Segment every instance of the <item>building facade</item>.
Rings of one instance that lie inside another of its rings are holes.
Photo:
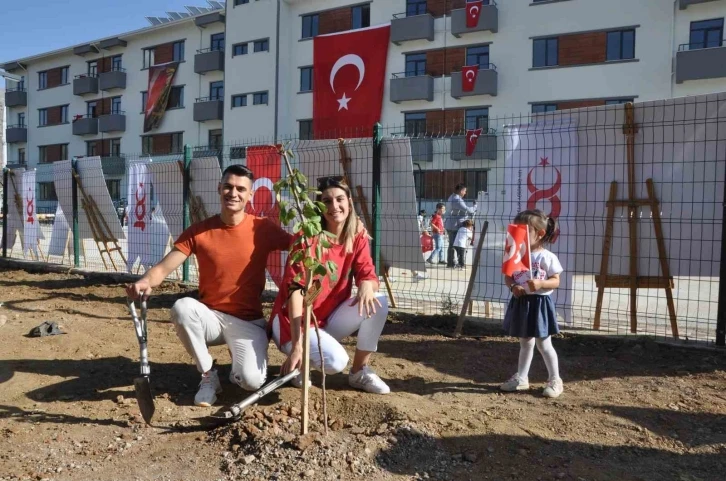
[[[726,46],[722,45],[726,0],[609,0],[484,0],[477,28],[466,28],[465,0],[229,0],[162,18],[150,18],[151,27],[2,64],[7,71],[24,78],[20,83],[9,82],[6,94],[8,163],[38,167],[39,182],[50,183],[48,164],[74,156],[93,155],[119,157],[121,168],[107,176],[122,178],[124,155],[140,153],[154,155],[180,152],[184,144],[215,151],[223,145],[238,144],[223,154],[233,159],[244,159],[244,146],[289,137],[312,138],[313,95],[313,36],[391,22],[391,30],[381,122],[390,133],[416,136],[415,161],[422,170],[435,172],[452,169],[485,171],[504,157],[496,148],[496,132],[515,116],[560,109],[687,96],[726,90]],[[143,133],[143,104],[148,81],[148,65],[180,60],[168,109],[158,129]],[[467,158],[455,153],[461,149],[463,128],[489,128],[494,147]],[[479,76],[473,92],[461,92],[461,66],[478,64]],[[110,187],[113,195],[124,196],[122,181]]]

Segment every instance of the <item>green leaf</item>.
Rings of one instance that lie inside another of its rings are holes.
[[[309,223],[305,223],[302,227],[302,230],[305,236],[309,238],[314,237],[316,234],[316,230],[315,225]]]
[[[291,262],[294,263],[298,263],[304,256],[304,251],[302,250],[296,250],[291,256]]]
[[[332,274],[336,274],[337,272],[337,266],[334,262],[329,260],[329,261],[326,262],[326,267],[327,265],[328,271]]]
[[[318,259],[322,259],[322,245],[319,243],[317,243],[316,248],[316,256]]]
[[[299,237],[293,242],[293,246],[301,245],[305,240],[305,237]]]
[[[297,233],[298,232],[303,228],[302,224],[299,222],[295,224],[293,228],[293,232]]]
[[[293,282],[299,283],[302,279],[303,274],[301,273],[299,273],[294,277]]]
[[[315,203],[315,207],[319,210],[321,214],[327,211],[327,207],[323,202],[317,201]]]
[[[320,236],[319,238],[319,242],[322,247],[327,249],[331,247],[331,243],[327,240],[326,236]]]
[[[336,273],[331,273],[330,272],[329,277],[332,282],[336,282],[338,281],[338,277]]]
[[[302,172],[296,170],[295,177],[298,183],[302,185],[306,185],[308,184],[308,180]]]
[[[307,269],[312,269],[318,265],[320,264],[313,258],[311,257],[306,257],[303,262],[304,267]]]
[[[303,210],[304,215],[308,218],[317,216],[318,214],[317,210],[316,210],[314,205],[310,203],[306,203]]]
[[[315,267],[314,274],[322,276],[324,276],[327,274],[327,270],[324,265],[320,264],[319,264]]]
[[[334,234],[328,231],[326,231],[324,230],[323,232],[326,236],[334,239],[338,237]]]

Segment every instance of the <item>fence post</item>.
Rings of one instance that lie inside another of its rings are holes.
[[[726,346],[726,223],[723,222],[726,221],[726,180],[725,178],[724,189],[724,197],[722,201],[722,216],[721,249],[719,284],[718,304],[717,313],[716,340],[716,345],[722,347]]]
[[[190,169],[192,157],[192,150],[191,146],[187,144],[184,148],[184,159],[183,182],[183,230],[186,230],[190,225],[190,209],[189,205],[190,191]],[[183,282],[189,282],[189,269],[190,263],[188,257],[183,264],[182,277]]]
[[[9,168],[3,168],[3,191],[2,206],[3,218],[2,237],[3,241],[2,248],[2,257],[7,258],[8,230],[8,196]]]
[[[380,208],[381,194],[380,190],[381,176],[381,151],[382,129],[381,123],[377,122],[373,127],[372,189],[372,254],[376,272],[379,276],[384,274],[383,270],[386,266],[381,266],[380,259],[380,233],[381,229],[380,216]]]
[[[73,157],[72,162],[71,176],[72,188],[72,231],[74,255],[74,268],[80,268],[80,245],[81,241],[79,233],[79,221],[78,198],[78,186],[76,178],[77,166],[77,159]]]

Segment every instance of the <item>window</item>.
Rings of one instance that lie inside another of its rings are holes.
[[[406,17],[411,16],[422,15],[427,13],[427,0],[407,0],[406,5]]]
[[[39,126],[44,126],[48,125],[47,114],[47,109],[40,109],[38,110],[39,114]]]
[[[155,63],[155,48],[146,48],[148,49],[143,49],[143,68],[145,69],[150,67],[154,65]]]
[[[466,57],[466,66],[479,66],[480,69],[489,69],[489,46],[479,46],[475,47],[471,47],[467,48]]]
[[[540,103],[542,104],[532,104],[532,113],[542,113],[555,111],[557,110],[557,106],[558,105],[554,104]]]
[[[319,25],[319,14],[314,14],[312,15],[306,15],[302,17],[302,38],[311,38],[318,35]]]
[[[299,120],[299,140],[313,140],[313,120]]]
[[[87,72],[88,76],[92,77],[96,77],[98,72],[98,62],[95,60],[87,63]]]
[[[633,59],[635,50],[635,30],[624,30],[620,31],[612,31],[607,33],[607,53],[606,57],[608,61],[618,60]]]
[[[248,53],[248,44],[246,43],[240,43],[242,44],[237,44],[233,46],[233,52],[232,56],[245,55]]]
[[[26,161],[25,148],[18,148],[18,163],[21,164],[25,164]]]
[[[544,39],[537,39],[533,41],[533,67],[537,67],[554,66],[558,65],[558,38],[548,38]]]
[[[39,162],[42,163],[47,163],[47,150],[46,146],[39,146]]]
[[[242,5],[243,4],[248,4],[249,2],[249,0],[234,0],[234,6]]]
[[[224,92],[223,81],[216,81],[210,83],[210,95],[209,93],[210,100],[223,100],[224,96]]]
[[[176,87],[171,87],[170,91],[167,109],[180,108],[184,108],[184,86],[178,86]]]
[[[112,71],[121,71],[122,69],[122,56],[120,55],[116,55],[111,58],[112,65],[111,67]]]
[[[173,42],[173,56],[172,60],[175,61],[179,62],[184,60],[184,41]]]
[[[630,102],[634,102],[634,98],[619,98],[617,99],[609,99],[605,101],[605,105],[615,105],[624,104]]]
[[[21,127],[24,127],[25,125],[25,113],[18,113],[17,116],[17,125]]]
[[[258,52],[269,51],[269,39],[262,39],[264,40],[260,40],[254,41],[254,49],[253,47],[254,52]]]
[[[57,147],[59,147],[60,157],[58,160],[68,160],[68,144],[61,144]]]
[[[111,100],[111,114],[120,114],[121,112],[121,97],[113,97]]]
[[[723,27],[724,21],[722,17],[721,19],[714,19],[695,22],[691,22],[690,30],[689,49],[698,49],[716,47],[722,46],[723,38]]]
[[[19,91],[25,91],[25,76],[21,76],[20,81],[16,83],[16,90]]]
[[[55,189],[54,182],[38,182],[38,200],[47,201],[57,201],[57,195]]]
[[[212,34],[210,40],[210,50],[215,51],[224,51],[225,34],[223,33]]]
[[[465,129],[475,129],[482,128],[484,133],[488,132],[488,108],[481,108],[477,109],[467,109],[465,112]]]
[[[60,123],[68,123],[68,114],[69,106],[65,105],[60,107]]]
[[[421,76],[426,74],[426,53],[421,53],[419,54],[410,54],[406,55],[405,60],[405,77]]]
[[[114,157],[120,157],[121,155],[121,139],[116,138],[118,139],[111,139],[110,142],[110,155]]]
[[[367,5],[356,6],[352,8],[352,29],[366,28],[370,26],[370,4],[365,4]]]
[[[97,115],[97,102],[95,101],[89,101],[91,102],[87,102],[87,116],[95,118]]]
[[[120,179],[106,179],[105,182],[109,193],[112,200],[116,201],[120,200],[121,196],[121,183]]]
[[[69,67],[65,66],[67,67],[61,67],[60,70],[61,78],[60,85],[68,84],[69,82]]]
[[[97,143],[94,139],[94,141],[87,141],[86,144],[86,156],[94,156],[98,155],[97,150]]]
[[[408,113],[404,114],[405,134],[412,137],[421,136],[426,135],[426,113]]]
[[[143,136],[142,139],[142,154],[151,154],[153,150],[153,136]]]
[[[308,92],[313,90],[313,67],[301,67],[300,70],[300,92]]]
[[[253,94],[253,105],[259,105],[263,104],[267,105],[268,103],[268,92],[259,92]]]
[[[39,89],[46,89],[47,87],[47,72],[43,71],[45,72],[39,72],[38,77],[39,75]]]
[[[238,107],[242,107],[247,106],[247,96],[246,94],[244,95],[233,95],[232,98],[232,108]]]
[[[171,153],[179,153],[183,152],[183,133],[172,133],[171,136]]]
[[[148,92],[144,91],[145,92],[141,92],[142,99],[141,106],[141,112],[144,113],[145,113],[148,96]]]
[[[209,141],[208,143],[209,149],[217,150],[222,148],[223,131],[220,129],[216,130],[210,130],[208,134]]]

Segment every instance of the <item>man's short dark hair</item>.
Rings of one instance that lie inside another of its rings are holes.
[[[252,171],[244,165],[240,164],[229,165],[223,172],[222,175],[222,179],[225,179],[227,175],[233,175],[241,177],[246,177],[253,181],[254,181],[254,175]]]
[[[455,188],[455,191],[458,192],[467,187],[466,184],[462,183],[458,183]]]
[[[445,205],[444,203],[437,203],[436,206],[436,210],[438,210],[446,206]]]

